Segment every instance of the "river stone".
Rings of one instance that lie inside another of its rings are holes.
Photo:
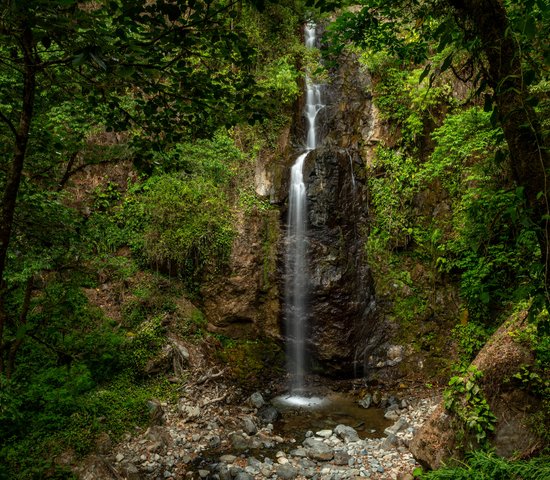
[[[240,434],[235,432],[234,432],[229,435],[229,437],[230,441],[234,449],[239,450],[244,450],[248,448],[249,448],[249,441]]]
[[[122,467],[122,471],[127,480],[142,480],[142,477],[138,469],[134,464],[130,463],[127,464]]]
[[[332,430],[328,429],[323,429],[325,430],[318,431],[316,432],[316,436],[323,438],[329,438],[332,434],[333,433]]]
[[[273,423],[278,419],[279,413],[277,409],[272,406],[268,405],[263,407],[259,410],[257,415],[260,420],[266,424]]]
[[[306,448],[307,453],[308,457],[312,459],[324,461],[330,461],[333,457],[333,452],[330,447],[321,441],[312,438],[308,438],[302,443]]]
[[[233,455],[229,454],[225,454],[227,455],[223,455],[219,458],[220,462],[223,462],[228,464],[233,463],[236,459],[237,457]]]
[[[399,419],[399,414],[394,410],[388,410],[384,415],[385,418],[389,420],[395,421]]]
[[[300,447],[296,449],[290,451],[290,455],[297,457],[306,457],[307,455],[307,453],[305,449]]]
[[[390,450],[399,443],[397,438],[395,434],[390,433],[387,437],[381,444],[381,448],[388,450]]]
[[[347,442],[355,442],[360,440],[360,439],[356,430],[349,426],[344,425],[340,424],[334,429],[334,433]]]
[[[265,402],[260,392],[255,392],[249,397],[249,401],[252,406],[258,409],[259,409],[265,405]]]
[[[257,433],[257,428],[253,421],[249,416],[243,418],[243,430],[249,435],[253,435]]]
[[[235,476],[235,480],[254,480],[254,477],[248,473],[243,471],[241,471]]]
[[[231,480],[231,474],[228,466],[224,463],[220,463],[217,468],[217,470],[220,480]]]
[[[295,479],[298,473],[296,469],[292,466],[288,464],[284,465],[280,465],[276,467],[276,471],[277,477],[282,479],[285,480],[291,480]]]
[[[261,473],[264,477],[268,477],[271,476],[273,467],[270,465],[263,465],[260,471]]]
[[[372,395],[368,394],[367,393],[358,403],[359,405],[364,408],[367,409],[371,406],[372,402]]]
[[[254,457],[249,457],[247,460],[247,465],[256,469],[260,469],[262,466],[262,462],[261,462]]]
[[[348,465],[349,461],[351,458],[349,454],[347,452],[343,451],[335,451],[334,454],[334,459],[333,461],[335,465]]]
[[[407,428],[409,425],[405,418],[403,417],[402,417],[397,420],[398,421],[391,426],[385,429],[384,432],[388,436],[393,434],[394,435],[399,432]]]
[[[221,444],[221,438],[217,435],[213,435],[207,438],[209,448],[218,448]]]

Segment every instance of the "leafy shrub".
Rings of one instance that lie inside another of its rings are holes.
[[[142,323],[136,334],[131,336],[131,341],[127,344],[127,348],[129,365],[136,371],[142,371],[148,360],[152,358],[159,350],[165,341],[164,334],[165,330],[162,324],[162,316],[159,315]]]
[[[179,273],[190,289],[195,289],[205,273],[217,271],[225,265],[229,258],[234,232],[232,226],[232,215],[224,192],[213,183],[200,177],[188,178],[166,174],[151,177],[127,200],[123,214],[133,224],[131,228],[141,240],[134,242],[134,250],[141,251],[151,264],[161,267],[170,273]]]
[[[200,139],[193,142],[178,143],[172,146],[166,151],[156,156],[156,174],[171,173],[184,174],[190,177],[199,177],[210,180],[215,184],[221,185],[226,184],[234,177],[238,170],[238,166],[245,158],[243,152],[236,147],[233,140],[226,131],[220,130],[210,139]]]

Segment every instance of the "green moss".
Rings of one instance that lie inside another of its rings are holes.
[[[284,353],[278,344],[269,340],[259,340],[255,341],[245,340],[226,340],[223,348],[218,354],[221,360],[226,363],[230,370],[231,376],[247,390],[254,389],[257,385],[269,380],[274,376],[281,374],[284,370]]]

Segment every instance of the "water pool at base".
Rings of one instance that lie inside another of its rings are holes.
[[[392,421],[384,418],[384,410],[377,408],[365,409],[359,406],[352,397],[337,393],[331,393],[324,396],[290,395],[282,395],[273,399],[272,403],[281,413],[281,419],[274,424],[275,431],[281,435],[293,437],[300,441],[304,438],[306,432],[310,430],[314,433],[319,430],[332,429],[340,423],[354,428],[361,438],[377,438],[384,437],[384,429],[392,425]]]

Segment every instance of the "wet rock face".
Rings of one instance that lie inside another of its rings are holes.
[[[372,101],[370,76],[362,70],[355,56],[349,55],[341,59],[339,68],[332,75],[331,81],[323,89],[323,101],[326,105],[317,116],[319,147],[308,155],[304,167],[304,179],[307,191],[308,285],[307,347],[312,369],[325,374],[361,375],[364,361],[381,342],[383,334],[374,314],[375,301],[373,283],[365,252],[368,210],[364,172],[373,148],[378,142],[381,134],[380,127]]]
[[[309,293],[308,298],[310,331],[306,337],[310,339],[309,349],[315,363],[318,363],[324,373],[354,374],[354,362],[365,328],[374,327],[376,322],[373,315],[374,295],[370,273],[365,257],[366,207],[365,190],[360,180],[354,178],[350,158],[346,151],[339,149],[321,149],[310,154],[305,169],[307,186],[308,216],[308,231]]]

